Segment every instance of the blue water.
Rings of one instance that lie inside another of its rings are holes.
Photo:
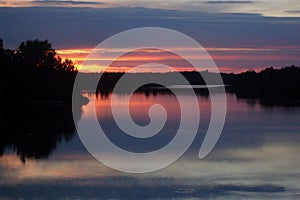
[[[41,199],[195,199],[202,198],[239,199],[243,198],[252,199],[300,199],[300,193],[300,107],[269,106],[254,100],[237,99],[234,94],[227,94],[227,115],[225,125],[219,141],[211,153],[205,159],[199,159],[198,154],[210,117],[210,108],[209,98],[205,96],[198,96],[201,113],[201,121],[197,136],[192,145],[182,157],[170,166],[158,171],[142,174],[133,174],[116,171],[102,164],[89,154],[76,133],[69,142],[64,139],[58,141],[56,146],[46,158],[27,158],[25,163],[21,162],[20,157],[14,149],[7,147],[5,152],[0,158],[0,199],[29,199],[34,198]],[[170,133],[161,135],[161,139],[146,147],[141,142],[134,142],[127,148],[133,150],[149,151],[153,148],[157,148],[172,139],[172,131],[178,121],[178,115],[176,115],[176,98],[168,94],[147,95],[141,94],[134,94],[131,110],[133,119],[140,125],[146,125],[150,121],[146,111],[149,105],[160,102],[167,108],[174,109],[167,129]],[[107,102],[111,99],[109,94],[98,98],[96,108],[99,121],[103,123],[114,141],[126,146],[127,140],[118,141],[118,129],[114,126]],[[86,104],[79,120],[89,116],[90,112]],[[187,102],[190,94],[183,94]],[[96,98],[91,94],[85,94],[90,98]],[[121,102],[125,94],[118,96]]]

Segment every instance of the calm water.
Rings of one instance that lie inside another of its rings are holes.
[[[5,137],[0,144],[4,154],[0,157],[0,199],[38,198],[119,199],[191,199],[204,198],[237,199],[243,198],[264,199],[286,198],[295,199],[300,198],[300,107],[268,106],[257,101],[238,99],[232,94],[227,94],[228,108],[225,126],[220,139],[215,147],[208,157],[200,160],[197,156],[210,118],[210,99],[204,95],[198,95],[201,113],[201,120],[198,134],[189,150],[178,160],[173,164],[165,169],[150,173],[137,175],[124,173],[113,170],[96,161],[86,150],[72,126],[70,111],[52,111],[45,118],[35,117],[40,115],[39,111],[34,115],[22,112],[17,120],[32,124],[27,126],[23,124],[23,135],[18,132],[12,137]],[[146,152],[160,148],[173,138],[180,115],[178,103],[175,97],[169,94],[148,94],[138,93],[131,98],[130,110],[133,118],[137,124],[144,125],[149,124],[148,108],[155,103],[161,103],[166,109],[169,117],[166,126],[160,135],[156,138],[143,144],[141,140],[133,140],[123,135],[113,122],[110,110],[110,94],[98,94],[96,105],[98,119],[108,133],[108,137],[124,149],[139,152]],[[88,104],[82,107],[82,113],[77,120],[91,117],[91,108]],[[120,107],[124,106],[121,100],[128,94],[120,94],[118,98]],[[187,104],[191,98],[189,94],[181,93]],[[96,98],[94,94],[84,93],[90,98]]]

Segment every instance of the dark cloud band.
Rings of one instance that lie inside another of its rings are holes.
[[[41,1],[43,0],[39,0],[35,1],[32,1],[32,3],[35,3],[49,5],[103,5],[106,4],[102,2],[88,1],[61,1],[51,0],[47,0]]]
[[[284,11],[287,13],[294,13],[295,14],[300,13],[300,10],[290,10],[288,11]]]
[[[203,3],[210,4],[251,4],[256,2],[254,1],[242,1],[239,0],[235,1],[206,1]]]

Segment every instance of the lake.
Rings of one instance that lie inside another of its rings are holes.
[[[233,94],[227,92],[227,115],[223,131],[219,140],[210,154],[203,159],[198,159],[198,153],[207,129],[210,118],[210,98],[204,94],[198,94],[197,97],[200,107],[201,118],[197,135],[193,143],[185,154],[173,164],[161,170],[143,174],[133,174],[117,171],[102,164],[87,152],[72,124],[72,115],[68,110],[37,108],[26,110],[16,110],[17,113],[9,114],[13,108],[7,108],[6,118],[14,119],[15,127],[6,127],[5,132],[12,132],[14,136],[3,136],[1,143],[2,155],[0,159],[0,199],[30,199],[34,198],[65,199],[195,199],[200,198],[239,199],[243,198],[252,199],[299,199],[300,195],[300,107],[280,105],[252,99],[239,99]],[[85,96],[96,99],[95,104],[98,119],[110,140],[117,144],[124,149],[135,152],[148,152],[161,148],[173,139],[180,119],[180,113],[178,102],[175,96],[168,93],[136,93],[131,97],[130,109],[133,120],[138,124],[144,126],[151,122],[147,112],[151,105],[159,103],[165,107],[168,117],[165,127],[159,134],[143,143],[143,139],[131,138],[121,133],[114,121],[110,109],[111,92],[96,94],[85,92]],[[92,115],[91,106],[88,104],[81,107],[81,115],[77,117],[76,121],[87,119]],[[118,107],[126,106],[122,103],[127,94],[117,94]],[[182,99],[188,104],[191,98],[189,93],[182,92]],[[218,96],[218,92],[211,94]]]

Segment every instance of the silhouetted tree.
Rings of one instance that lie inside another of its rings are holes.
[[[0,63],[2,74],[3,74],[0,79],[0,85],[3,95],[13,97],[17,91],[19,97],[23,97],[25,101],[42,100],[58,100],[66,102],[67,100],[69,103],[72,95],[72,87],[76,76],[77,70],[74,63],[69,59],[62,60],[57,54],[55,49],[52,47],[51,43],[46,40],[43,41],[39,40],[29,40],[22,42],[16,50],[6,49],[2,46],[4,41],[0,40]]]
[[[4,52],[3,41],[0,37],[0,63],[1,67],[4,62]]]
[[[60,64],[56,66],[54,67],[56,67],[55,70],[61,71],[72,72],[76,72],[77,70],[76,66],[75,68],[75,64],[72,60],[68,59],[65,59],[62,63],[62,59],[59,57],[58,56],[58,60]]]
[[[53,49],[51,45],[47,40],[43,41],[35,40],[29,40],[21,43],[18,49],[18,55],[22,65],[26,67],[27,68],[48,69],[49,70],[55,67],[58,63],[57,64],[56,53],[54,49]]]
[[[69,71],[73,72],[76,71],[75,65],[71,60],[67,59],[66,59],[63,63],[61,58],[57,55],[56,51],[52,47],[51,43],[48,42],[48,40],[41,41],[39,40],[27,40],[26,42],[22,42],[19,47],[17,51],[18,56],[17,59],[19,59],[20,63],[28,69],[38,69],[50,71],[52,70],[65,71]]]
[[[4,50],[3,41],[0,37],[0,51],[3,51]]]
[[[0,37],[0,64],[3,64],[4,62],[5,57],[4,50],[3,41]]]

